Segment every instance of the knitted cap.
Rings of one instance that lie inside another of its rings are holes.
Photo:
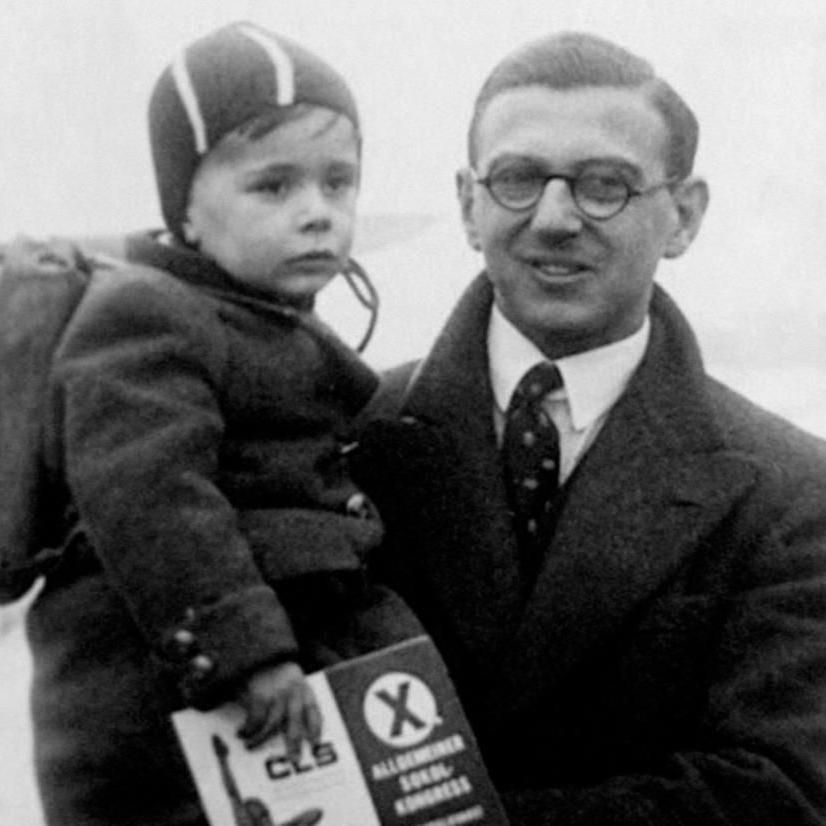
[[[325,107],[345,115],[358,127],[358,114],[353,96],[342,77],[324,61],[293,41],[250,23],[239,22],[225,26],[197,40],[184,49],[163,72],[156,83],[150,101],[148,115],[151,147],[162,211],[167,227],[180,238],[193,177],[201,159],[226,135],[254,118],[274,109],[303,103]]]

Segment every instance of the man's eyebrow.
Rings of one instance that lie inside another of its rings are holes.
[[[500,164],[510,162],[523,162],[540,166],[547,166],[541,157],[529,154],[508,152],[493,156],[488,164],[488,169]]]
[[[579,171],[595,166],[598,167],[602,166],[627,172],[637,178],[642,178],[644,175],[643,170],[636,164],[623,157],[609,155],[607,156],[596,156],[584,159],[573,164],[573,168]]]
[[[558,172],[562,174],[577,173],[594,166],[603,166],[623,171],[638,179],[642,179],[644,175],[643,170],[636,164],[624,157],[612,155],[599,155],[583,158],[564,166],[556,167],[551,164],[544,158],[539,155],[507,152],[490,159],[487,169],[492,169],[506,163],[523,163],[535,166],[547,172]]]

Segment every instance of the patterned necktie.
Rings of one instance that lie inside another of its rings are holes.
[[[527,372],[515,390],[507,411],[502,445],[507,490],[514,516],[514,524],[524,562],[529,570],[535,571],[540,556],[550,538],[553,501],[559,486],[559,434],[552,420],[543,407],[543,402],[548,393],[562,387],[562,379],[558,369],[549,363],[540,363]]]

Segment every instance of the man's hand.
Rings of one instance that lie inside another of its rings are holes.
[[[321,736],[322,718],[314,695],[300,666],[294,662],[286,662],[275,666],[266,667],[253,673],[235,699],[245,711],[246,719],[238,731],[238,736],[244,740],[247,748],[255,748],[278,733],[284,734],[288,757],[299,757],[302,739],[312,744],[317,743]]]

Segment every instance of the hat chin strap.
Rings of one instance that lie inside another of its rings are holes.
[[[374,332],[378,317],[379,303],[379,296],[377,290],[364,269],[358,262],[350,257],[346,267],[342,270],[342,274],[360,304],[369,310],[370,316],[367,328],[356,348],[357,353],[362,353],[366,348]]]

